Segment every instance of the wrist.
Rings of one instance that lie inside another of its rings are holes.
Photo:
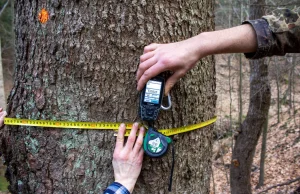
[[[195,45],[194,46],[194,49],[196,53],[197,59],[197,61],[209,55],[214,54],[215,50],[214,52],[215,47],[213,46],[213,42],[211,38],[212,37],[211,33],[213,32],[203,32],[196,36],[191,38],[191,44]]]
[[[217,37],[215,37],[214,31],[210,31],[212,32],[204,32],[200,34],[199,33],[200,44],[200,48],[201,46],[200,52],[202,52],[203,57],[205,57],[209,55],[213,55],[218,53],[219,46],[217,40],[218,40]]]

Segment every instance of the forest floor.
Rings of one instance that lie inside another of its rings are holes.
[[[287,182],[300,177],[300,110],[300,104],[295,103],[295,115],[289,113],[290,110],[288,104],[281,104],[280,117],[280,123],[277,122],[277,90],[275,84],[271,77],[271,93],[272,91],[271,106],[269,112],[269,118],[267,138],[267,144],[265,162],[264,186],[258,189],[256,187],[258,183],[260,171],[261,137],[257,145],[251,172],[251,178],[252,192],[256,194],[272,186]],[[217,110],[218,122],[216,125],[217,132],[219,132],[218,139],[214,142],[213,173],[211,181],[211,194],[224,194],[230,193],[229,169],[231,160],[232,152],[231,147],[232,139],[231,135],[225,134],[221,132],[229,129],[229,114],[230,108],[228,68],[226,64],[226,59],[222,54],[216,57],[217,85],[217,95],[218,93]],[[238,95],[237,82],[238,66],[233,64],[232,71],[233,78],[231,83],[232,101],[231,105],[233,122],[237,122],[238,104]],[[249,99],[249,66],[246,60],[243,72],[243,117],[246,117]],[[293,183],[271,189],[264,193],[284,194],[293,193],[300,185],[300,180]],[[295,90],[295,99],[300,99],[299,75],[298,77]],[[286,82],[281,82],[281,90],[285,91],[287,87]],[[269,71],[273,70],[269,66]]]
[[[299,117],[295,120],[298,125],[297,128],[292,118],[277,124],[276,119],[270,119],[269,127],[267,137],[267,148],[265,162],[265,173],[264,186],[259,189],[255,189],[258,183],[260,170],[261,138],[258,143],[252,167],[251,178],[252,189],[253,193],[257,193],[271,186],[286,182],[300,176],[300,131],[299,126],[300,122]],[[211,194],[215,193],[217,194],[226,193],[230,193],[229,180],[229,169],[232,152],[230,150],[218,159],[213,161],[213,173],[214,177],[211,181]],[[297,189],[300,185],[299,180],[291,184],[274,188],[265,193],[287,194],[291,193]],[[214,144],[219,144],[219,141]]]

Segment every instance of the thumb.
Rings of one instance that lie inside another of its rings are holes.
[[[165,90],[165,95],[166,97],[169,93],[171,89],[180,78],[183,77],[184,73],[183,73],[179,71],[175,72],[171,77],[169,77],[166,83]]]

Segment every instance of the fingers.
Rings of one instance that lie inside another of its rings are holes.
[[[145,61],[140,64],[137,72],[137,76],[136,78],[138,81],[145,72],[146,71],[151,67],[157,63],[157,61],[155,57],[153,57]]]
[[[144,154],[144,149],[142,149],[144,148],[140,149],[137,155],[137,160],[140,165],[142,165]]]
[[[130,132],[130,134],[127,140],[125,147],[127,150],[132,150],[134,144],[136,139],[136,135],[138,128],[138,123],[134,123],[132,128]]]
[[[140,63],[142,63],[150,58],[154,56],[155,52],[153,51],[146,53],[141,56],[140,57]]]
[[[144,127],[141,127],[139,131],[139,134],[134,146],[133,150],[134,154],[138,154],[141,149],[143,144],[143,140],[144,132],[145,131]]]
[[[141,159],[142,162],[144,154],[144,149],[140,149],[138,154],[138,158]]]
[[[153,43],[149,45],[145,47],[144,46],[144,50],[143,54],[150,52],[156,49],[159,45],[160,44]]]
[[[124,136],[126,129],[125,125],[126,124],[122,123],[119,128],[118,131],[118,133],[116,143],[115,152],[117,152],[121,150],[123,148],[124,144]]]
[[[148,81],[149,80],[153,77],[154,77],[162,72],[164,72],[166,70],[163,64],[162,66],[160,63],[156,63],[156,64],[152,66],[143,73],[143,74],[138,81],[137,91],[138,89],[138,91],[142,90],[145,85]]]
[[[177,71],[170,77],[169,77],[166,83],[165,90],[165,95],[166,97],[169,93],[171,89],[180,78],[184,76],[185,73],[181,71]]]
[[[134,123],[132,128],[131,130],[125,146],[124,145],[124,135],[126,130],[125,125],[126,124],[122,124],[120,125],[117,137],[116,146],[114,152],[114,158],[116,154],[119,153],[123,152],[128,154],[131,152],[136,156],[142,159],[143,157],[140,156],[142,148],[143,142],[143,138],[145,130],[144,127],[141,127],[139,131],[138,138],[137,136],[136,138],[139,125],[138,123]]]
[[[154,72],[148,71],[151,67],[155,66],[157,62],[157,60],[154,56],[155,54],[154,50],[156,50],[159,46],[159,44],[153,43],[149,45],[145,47],[144,46],[144,51],[142,56],[140,58],[140,64],[138,69],[136,78],[138,81],[137,91],[138,90],[142,90],[142,89],[148,80],[156,75],[157,75],[161,72]],[[141,76],[143,79],[140,81]]]

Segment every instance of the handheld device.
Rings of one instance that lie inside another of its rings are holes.
[[[149,126],[150,126],[147,131],[146,135],[143,141],[143,148],[146,154],[151,157],[156,158],[163,156],[168,150],[168,145],[173,141],[168,137],[157,131],[153,126],[154,121],[157,120],[158,114],[161,108],[164,110],[170,109],[171,105],[171,99],[169,94],[168,97],[168,102],[169,106],[167,107],[162,106],[162,102],[164,90],[165,83],[163,77],[157,76],[148,81],[146,85],[142,91],[140,98],[139,115],[142,120],[148,122]],[[171,174],[170,176],[169,191],[171,191],[172,179],[173,170],[174,166],[174,146],[172,146],[172,154],[173,158]]]
[[[152,122],[156,120],[157,120],[158,114],[161,108],[163,95],[164,91],[165,82],[163,77],[157,76],[148,81],[146,85],[142,91],[140,98],[140,102],[139,113],[141,119],[145,121]]]
[[[168,144],[172,142],[171,138],[168,137],[162,134],[155,129],[151,127],[150,127],[147,132],[143,143],[143,147],[145,152],[148,156],[156,158],[159,157],[163,156],[167,151],[168,149]]]

